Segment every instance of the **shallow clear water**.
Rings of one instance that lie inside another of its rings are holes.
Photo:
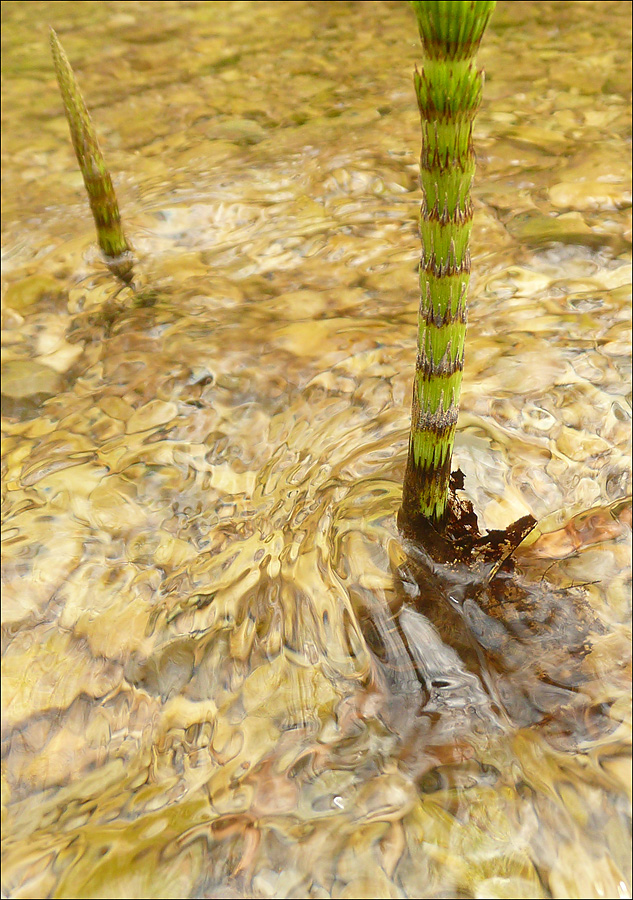
[[[484,41],[485,101],[477,119],[474,260],[465,378],[455,458],[483,524],[494,529],[530,511],[540,526],[518,556],[523,584],[539,585],[535,607],[508,604],[497,620],[476,604],[453,611],[407,582],[407,553],[395,525],[405,461],[417,310],[418,123],[410,76],[419,55],[412,13],[402,2],[7,3],[3,3],[3,895],[10,898],[353,897],[630,897],[630,504],[630,354],[629,3],[500,3]],[[138,283],[156,292],[153,307],[129,308],[106,327],[97,313],[117,290],[94,249],[93,229],[49,60],[47,25],[56,27],[95,119],[138,261]]]

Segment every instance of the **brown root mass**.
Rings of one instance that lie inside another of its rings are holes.
[[[603,711],[591,709],[580,686],[588,679],[582,662],[592,649],[593,638],[604,630],[593,611],[582,587],[556,588],[545,580],[531,581],[522,575],[512,558],[517,548],[537,523],[531,515],[523,517],[504,529],[482,534],[471,502],[458,496],[465,478],[460,471],[451,476],[450,498],[445,528],[441,534],[428,520],[412,520],[401,510],[398,523],[409,559],[399,570],[401,606],[395,617],[426,696],[418,715],[426,716],[430,709],[454,706],[443,694],[453,694],[460,678],[468,693],[468,673],[475,677],[478,686],[469,700],[477,719],[513,722],[517,726],[541,725],[561,746],[568,747],[607,722]],[[445,679],[437,666],[431,678],[427,672],[429,652],[439,661],[438,653],[422,639],[427,628],[448,649],[446,660],[452,660]]]

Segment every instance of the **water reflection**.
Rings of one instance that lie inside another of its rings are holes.
[[[405,459],[416,311],[416,116],[409,79],[417,51],[406,4],[163,4],[156,23],[138,4],[55,4],[56,23],[100,127],[152,302],[106,321],[98,314],[114,289],[91,249],[92,236],[47,56],[47,35],[24,37],[45,4],[6,4],[6,139],[4,347],[4,892],[6,896],[103,897],[518,897],[629,896],[628,506],[627,333],[627,156],[620,140],[627,87],[619,82],[623,4],[536,4],[500,7],[481,61],[489,73],[479,127],[474,289],[457,457],[482,520],[493,529],[529,512],[545,520],[518,562],[525,593],[477,594],[458,603],[418,587],[413,560],[395,529]],[[92,54],[96,32],[104,46],[101,61]]]

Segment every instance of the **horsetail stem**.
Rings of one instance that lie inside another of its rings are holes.
[[[412,521],[424,518],[441,527],[446,516],[451,463],[462,377],[467,312],[466,299],[471,264],[468,247],[473,215],[470,191],[475,165],[472,137],[473,121],[481,99],[483,75],[475,68],[474,59],[484,30],[496,4],[485,0],[426,0],[412,2],[423,46],[424,60],[422,71],[413,75],[422,128],[420,179],[423,196],[420,218],[422,253],[420,268],[420,300],[417,363],[413,389],[412,418],[407,467],[403,489],[403,513]]]
[[[125,283],[130,283],[133,276],[133,256],[122,229],[118,205],[111,178],[106,166],[96,135],[93,124],[81,94],[71,66],[54,30],[51,28],[50,40],[55,70],[75,152],[83,177],[96,227],[98,242],[110,271]]]

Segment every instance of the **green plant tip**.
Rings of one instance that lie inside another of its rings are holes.
[[[78,86],[73,70],[54,30],[51,28],[50,39],[53,61],[74,148],[87,192],[97,232],[98,242],[110,271],[128,285],[133,278],[133,258],[131,250],[123,232],[118,205],[111,178],[106,166],[91,119]]]

